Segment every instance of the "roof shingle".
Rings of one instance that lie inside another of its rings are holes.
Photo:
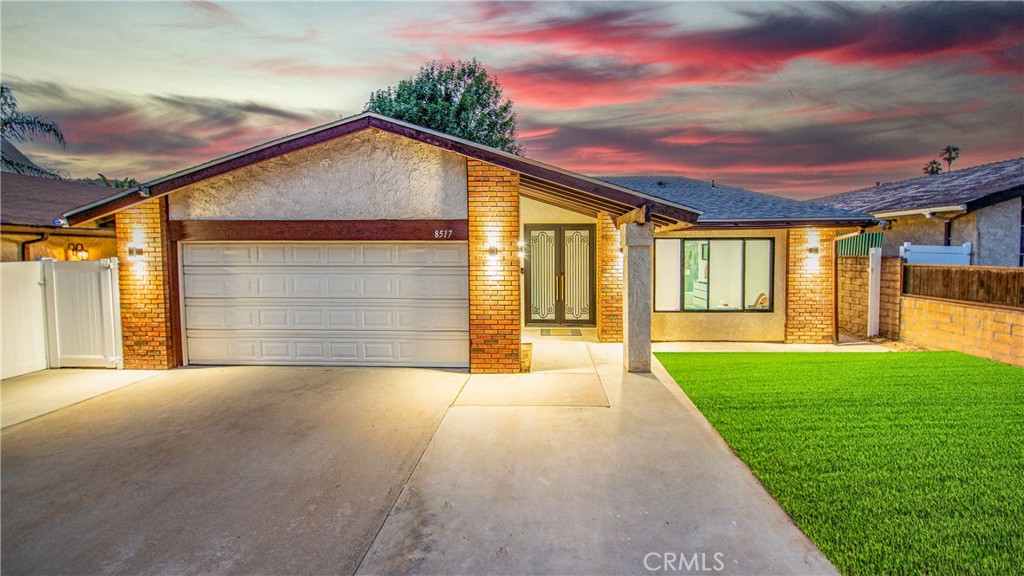
[[[118,191],[103,186],[9,173],[1,173],[0,178],[0,222],[7,224],[38,226],[54,226],[54,220],[63,217],[63,213],[108,197]]]
[[[814,199],[818,203],[850,210],[857,210],[875,214],[900,211],[963,205],[967,205],[993,195],[1017,189],[1017,196],[1024,187],[1024,158],[1016,158],[995,163],[972,167],[936,175],[923,176],[907,180],[851,191]]]
[[[762,193],[681,177],[634,176],[630,177],[603,177],[602,180],[652,196],[693,207],[703,212],[696,225],[717,223],[750,222],[779,223],[801,221],[872,221],[871,215],[818,204],[793,200]]]

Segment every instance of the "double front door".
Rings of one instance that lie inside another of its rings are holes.
[[[526,225],[526,319],[528,324],[556,324],[591,325],[595,323],[595,225],[573,224],[569,225]]]

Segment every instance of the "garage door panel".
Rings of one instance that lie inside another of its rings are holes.
[[[262,304],[251,300],[247,303],[204,302],[188,300],[186,308],[186,328],[190,330],[207,329],[258,329],[277,330],[281,329],[348,330],[400,330],[415,331],[422,330],[468,332],[469,326],[468,301],[456,301],[418,305],[413,304],[393,305],[378,303],[369,306],[342,304],[315,306],[299,303]]]
[[[190,362],[194,364],[336,364],[376,366],[394,366],[409,365],[443,367],[465,367],[468,363],[468,345],[464,335],[456,333],[403,333],[382,337],[380,333],[354,332],[342,335],[308,335],[302,338],[287,336],[267,336],[235,333],[219,334],[202,332],[189,336]]]
[[[467,246],[462,243],[256,243],[244,244],[183,244],[182,260],[185,333],[190,364],[288,364],[467,367],[469,359],[468,270]]]
[[[296,265],[439,266],[468,266],[468,252],[465,244],[457,243],[382,243],[309,245],[295,244],[260,243],[251,245],[213,244],[185,244],[183,252],[183,265],[188,266],[211,266],[244,264],[259,265]]]
[[[368,273],[359,271],[332,272],[299,270],[291,274],[279,271],[263,271],[241,268],[235,272],[221,268],[198,271],[186,267],[185,274],[185,293],[191,297],[216,297],[233,298],[256,297],[274,298],[289,297],[318,298],[398,298],[402,299],[463,298],[468,294],[468,276],[464,270],[441,270],[426,268],[405,268],[387,272]]]

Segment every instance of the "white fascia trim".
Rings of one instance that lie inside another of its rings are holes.
[[[892,218],[903,216],[921,215],[922,216],[929,214],[942,213],[965,213],[967,209],[966,205],[953,205],[949,206],[944,206],[920,208],[906,210],[886,212],[879,212],[872,214],[877,218],[881,219]]]

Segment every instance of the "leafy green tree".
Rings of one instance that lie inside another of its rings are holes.
[[[377,113],[422,126],[464,139],[521,155],[525,149],[517,142],[518,130],[516,117],[511,101],[504,97],[500,84],[486,70],[481,63],[475,59],[445,64],[433,61],[422,67],[416,76],[400,81],[398,85],[373,92],[363,111]]]
[[[937,160],[932,160],[923,167],[923,173],[926,175],[934,175],[942,173],[943,169],[942,170],[941,163]]]
[[[953,145],[947,145],[940,153],[940,158],[947,163],[947,171],[951,171],[951,163],[958,158],[960,153],[960,149]]]
[[[137,180],[133,178],[114,179],[107,177],[100,172],[98,175],[103,184],[108,187],[118,189],[128,189],[133,188],[139,184]]]
[[[63,147],[67,145],[64,136],[56,123],[37,116],[24,114],[18,110],[18,103],[11,90],[8,86],[0,84],[0,136],[11,141],[22,142],[39,137],[51,138]],[[31,165],[16,160],[3,155],[2,160],[3,169],[15,173],[52,178],[60,178],[59,174]]]

